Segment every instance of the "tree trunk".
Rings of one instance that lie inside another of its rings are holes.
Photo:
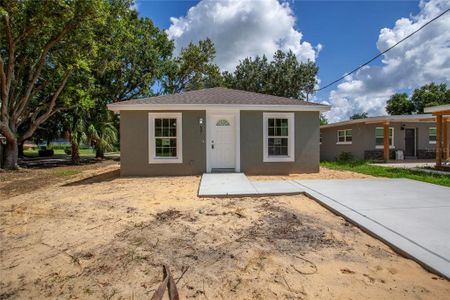
[[[71,159],[73,164],[78,164],[80,163],[79,146],[77,143],[71,142]]]
[[[13,139],[15,140],[7,140],[7,142],[4,149],[4,162],[2,167],[5,169],[12,170],[18,169],[18,153],[17,140]]]
[[[23,158],[24,156],[24,141],[19,143],[18,144],[18,157]]]
[[[100,149],[96,149],[96,159],[104,159],[104,151]]]

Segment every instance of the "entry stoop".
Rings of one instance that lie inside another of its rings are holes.
[[[290,181],[283,180],[263,181],[250,181],[244,173],[205,173],[202,177],[198,193],[198,197],[234,197],[257,196],[282,195],[287,195],[300,194],[304,192],[304,189],[300,186]]]

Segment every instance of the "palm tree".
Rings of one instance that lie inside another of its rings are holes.
[[[86,134],[86,124],[85,120],[82,116],[74,114],[67,124],[68,125],[66,128],[71,145],[71,157],[72,163],[77,164],[80,162],[80,156],[79,151],[80,145],[88,140],[88,136]]]
[[[118,141],[118,132],[112,119],[112,114],[106,110],[104,114],[97,114],[97,120],[90,124],[87,131],[89,138],[94,145],[96,152],[96,158],[100,159],[104,159],[104,153],[115,149],[115,145]]]

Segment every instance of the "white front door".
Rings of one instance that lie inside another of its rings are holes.
[[[211,169],[236,169],[236,122],[234,114],[222,114],[214,115],[216,114],[210,116],[209,124],[210,130],[208,145],[209,149],[208,150],[210,157],[210,165]]]

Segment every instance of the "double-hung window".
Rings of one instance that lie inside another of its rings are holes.
[[[263,113],[263,129],[264,133],[263,150],[263,162],[274,162],[293,161],[295,160],[294,149],[295,142],[294,135],[294,113]]]
[[[352,129],[345,129],[343,130],[338,130],[337,133],[337,144],[351,144],[352,142]]]
[[[182,113],[149,113],[149,163],[182,163]]]
[[[429,144],[436,144],[436,127],[430,127],[429,130]]]
[[[376,127],[375,132],[376,148],[384,148],[384,127]],[[394,142],[393,144],[394,134],[394,128],[390,127],[389,130],[389,146],[390,148],[394,148]]]

